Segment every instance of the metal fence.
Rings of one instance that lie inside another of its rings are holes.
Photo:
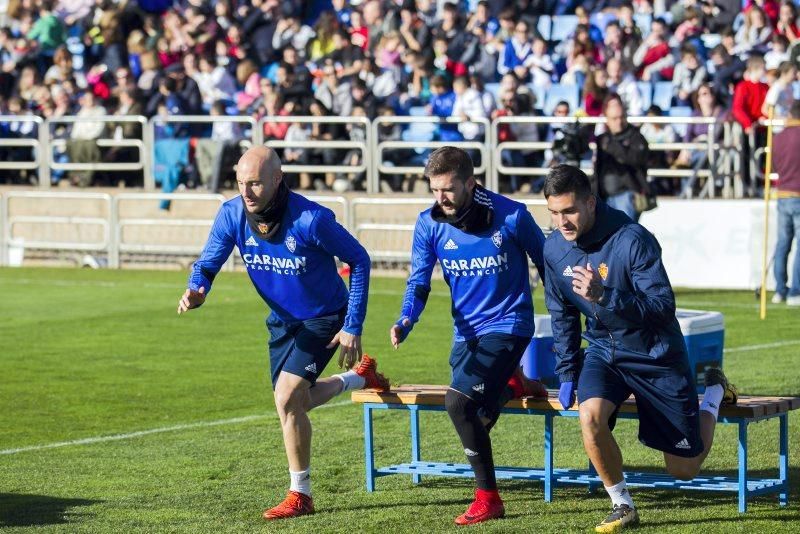
[[[31,147],[32,159],[21,161],[0,161],[0,169],[37,170],[41,188],[49,188],[51,171],[139,171],[143,173],[145,191],[155,190],[153,150],[158,126],[173,124],[197,125],[223,122],[243,124],[242,138],[236,140],[245,148],[254,144],[264,144],[279,150],[291,148],[308,150],[355,151],[361,155],[355,164],[343,161],[334,164],[306,163],[285,163],[282,170],[291,173],[339,173],[364,175],[367,193],[380,193],[381,176],[391,175],[421,176],[426,152],[444,145],[455,145],[473,152],[477,161],[476,173],[485,175],[485,185],[492,190],[500,189],[500,175],[544,176],[548,168],[513,166],[503,163],[503,152],[508,151],[544,151],[552,148],[552,141],[497,141],[499,128],[505,125],[532,124],[542,128],[547,125],[577,122],[586,125],[603,124],[603,118],[572,118],[527,116],[471,119],[418,116],[380,116],[371,121],[364,117],[268,116],[256,121],[250,116],[160,116],[147,119],[141,116],[63,117],[45,120],[32,116],[0,116],[0,122],[26,122],[35,124],[33,130],[27,137],[0,139],[0,148]],[[717,182],[721,183],[723,196],[740,197],[746,193],[742,180],[741,148],[743,141],[741,129],[734,123],[694,117],[633,117],[628,120],[634,124],[670,124],[680,128],[692,124],[708,124],[710,133],[708,140],[689,143],[652,143],[650,149],[656,151],[701,150],[708,152],[708,166],[699,170],[662,168],[648,169],[650,179],[667,180],[696,176],[705,182],[701,196],[713,197],[719,194]],[[74,124],[79,122],[101,122],[105,124],[139,123],[143,129],[141,139],[119,139],[103,136],[96,140],[99,147],[135,148],[139,158],[132,162],[107,161],[78,163],[58,161],[53,156],[53,149],[65,144],[65,140],[53,138],[53,130],[56,126]],[[287,122],[313,125],[340,124],[364,128],[364,139],[311,139],[303,141],[264,140],[264,125]],[[476,138],[466,141],[443,141],[441,127],[458,127],[472,124]],[[400,128],[401,136],[387,139],[380,128],[388,126]],[[754,156],[744,164],[752,166],[751,174],[758,175],[757,163],[762,151],[754,150]],[[399,162],[390,162],[385,157],[391,151],[410,155]],[[208,134],[187,129],[182,135],[188,137]]]

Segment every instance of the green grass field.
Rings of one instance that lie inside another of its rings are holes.
[[[45,530],[64,532],[242,532],[282,530],[292,532],[431,532],[453,530],[452,519],[469,504],[473,485],[468,480],[429,477],[415,487],[408,476],[379,478],[374,494],[364,491],[362,411],[343,396],[311,414],[314,427],[312,472],[317,514],[280,524],[263,524],[259,512],[283,498],[289,480],[269,382],[264,321],[267,311],[244,274],[221,274],[205,306],[179,318],[174,312],[185,281],[184,273],[37,269],[3,269],[0,278],[0,528],[11,531]],[[757,304],[750,292],[677,291],[680,307],[723,311],[726,322],[725,370],[743,394],[800,395],[800,323],[797,311],[771,305],[766,323],[757,319]],[[790,417],[792,495],[789,508],[779,508],[776,495],[756,499],[745,516],[738,515],[735,494],[633,490],[643,521],[641,532],[800,532],[800,413]],[[397,353],[391,349],[386,333],[398,310],[404,280],[376,278],[372,282],[364,345],[395,383],[447,383],[451,324],[448,296],[444,284],[436,284],[421,323]],[[475,529],[496,532],[586,532],[607,513],[609,502],[603,491],[590,496],[584,488],[556,488],[554,503],[544,504],[541,484],[500,481],[508,518]],[[505,416],[492,433],[497,465],[540,465],[543,459],[540,418]],[[397,411],[376,414],[378,465],[409,460],[408,417]],[[422,414],[424,459],[464,462],[462,450],[445,413]],[[763,474],[777,472],[777,420],[750,425],[751,468]],[[585,467],[586,461],[575,419],[556,421],[556,464],[561,467]],[[629,469],[661,470],[660,455],[637,444],[635,422],[621,421],[616,431]],[[734,473],[736,464],[736,429],[729,425],[720,427],[704,473]],[[540,291],[535,298],[537,313],[545,312]]]

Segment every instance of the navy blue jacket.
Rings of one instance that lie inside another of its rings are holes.
[[[595,225],[575,242],[567,242],[557,230],[545,241],[545,301],[551,317],[557,363],[555,370],[561,382],[577,381],[582,363],[580,314],[586,315],[586,327],[582,337],[589,342],[589,348],[616,364],[636,372],[652,373],[664,368],[687,364],[685,343],[676,318],[674,294],[661,260],[661,249],[654,236],[622,212],[598,201]],[[588,262],[603,277],[604,295],[598,303],[590,303],[574,292],[571,284],[574,266],[586,267]]]

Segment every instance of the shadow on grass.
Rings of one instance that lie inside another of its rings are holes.
[[[0,527],[29,526],[40,526],[69,523],[71,514],[68,510],[75,507],[92,505],[104,501],[94,500],[56,497],[41,495],[18,494],[0,493]]]

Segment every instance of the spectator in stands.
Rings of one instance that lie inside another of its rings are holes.
[[[672,81],[673,93],[673,98],[676,104],[680,106],[687,106],[691,104],[690,100],[691,96],[700,86],[706,80],[707,74],[705,66],[701,64],[698,57],[696,48],[690,43],[686,43],[681,48],[680,55],[680,60],[675,67]]]
[[[199,71],[194,75],[193,79],[197,84],[199,90],[202,97],[203,107],[204,110],[209,110],[215,101],[221,100],[227,103],[232,103],[236,89],[236,82],[224,67],[217,65],[216,57],[212,55],[204,56],[199,59]]]
[[[483,81],[480,77],[473,74],[469,76],[470,85],[478,94],[484,107],[487,116],[491,116],[492,112],[497,108],[497,104],[492,93],[485,89]]]
[[[105,131],[106,123],[99,121],[80,121],[73,124],[67,148],[68,159],[72,163],[95,163],[101,161],[101,154],[96,141]],[[90,91],[85,91],[79,99],[80,109],[76,116],[83,119],[102,116],[106,115],[106,109],[96,101],[94,94]],[[85,188],[93,183],[94,171],[73,171],[71,177],[73,184]]]
[[[136,89],[127,87],[119,90],[117,97],[119,103],[113,115],[120,117],[130,117],[143,115],[143,111],[141,103],[137,101]],[[142,139],[142,125],[137,122],[108,123],[108,130],[110,137],[117,141],[125,139]],[[112,146],[103,156],[103,162],[128,163],[136,161],[140,156],[138,148],[134,147]],[[112,180],[117,184],[125,184],[128,177],[130,182],[140,184],[142,180],[142,171],[119,171],[112,174]]]
[[[459,21],[458,7],[451,3],[445,3],[442,8],[442,21],[433,31],[434,39],[445,39],[447,43],[447,49],[446,54],[449,60],[454,63],[452,69],[447,68],[456,75],[467,73],[467,68],[477,59],[479,42],[477,37],[473,34],[462,30]]]
[[[342,139],[345,135],[344,129],[341,124],[320,122],[315,122],[311,126],[310,140],[319,140],[326,141]],[[339,149],[322,147],[310,149],[311,163],[328,167],[341,163],[342,156]],[[318,100],[313,100],[309,107],[309,115],[316,117],[323,117],[332,116],[331,110]],[[330,190],[335,179],[335,173],[326,171],[324,181],[318,179],[314,181],[314,188],[318,190]],[[349,116],[352,109],[352,101],[349,102],[350,108],[346,114],[338,114],[334,112],[333,115]]]
[[[670,46],[675,47],[691,44],[692,41],[697,42],[702,46],[702,41],[698,38],[703,32],[703,27],[700,12],[691,5],[684,10],[684,16],[683,20],[676,28],[670,40]],[[695,46],[697,54],[697,46]]]
[[[765,63],[763,57],[758,55],[753,55],[747,61],[747,67],[742,81],[737,84],[733,96],[732,115],[741,126],[748,136],[754,129],[758,120],[764,118],[763,106],[769,86],[761,80],[765,73]]]
[[[498,64],[498,74],[504,75],[511,71],[518,77],[521,82],[526,82],[530,76],[530,69],[525,65],[532,53],[528,24],[523,21],[519,21],[516,25],[513,36],[505,42],[502,56]]]
[[[339,78],[344,79],[357,74],[361,69],[363,65],[364,54],[361,48],[356,46],[351,43],[347,32],[343,29],[337,29],[333,35],[335,50],[324,57],[321,62],[324,64],[329,58],[334,64]]]
[[[137,81],[137,87],[141,93],[144,102],[149,100],[158,88],[158,80],[161,75],[160,70],[160,65],[156,53],[151,50],[141,55],[140,62],[142,72]]]
[[[65,33],[62,23],[53,11],[55,3],[54,0],[39,0],[39,17],[33,25],[33,26],[26,36],[27,39],[37,42],[39,50],[46,56],[51,57],[56,49],[65,42]]]
[[[261,89],[260,85],[261,77],[258,71],[257,65],[249,58],[239,63],[236,70],[236,80],[241,90],[237,92],[235,96],[237,109],[241,112],[245,112],[261,95]]]
[[[612,21],[605,27],[604,42],[601,51],[601,55],[604,62],[608,62],[615,59],[621,62],[627,72],[633,69],[632,59],[635,51],[638,46],[634,39],[630,39],[625,37],[618,21]]]
[[[472,121],[488,117],[488,114],[480,95],[476,90],[471,87],[468,78],[462,76],[456,78],[453,83],[453,91],[455,95],[452,111],[452,116],[467,121]],[[463,122],[458,124],[458,129],[465,141],[472,141],[478,139],[484,134],[484,129],[482,125],[474,122]]]
[[[776,291],[772,299],[773,303],[785,302],[791,306],[800,306],[800,149],[800,100],[793,102],[789,115],[787,127],[774,137],[773,154],[774,171],[778,174],[778,237],[774,254],[774,274],[776,281]],[[791,288],[787,287],[788,282],[787,267],[788,256],[792,246],[793,239],[795,251],[791,284]]]
[[[613,57],[608,60],[606,66],[607,82],[606,84],[608,91],[618,94],[622,100],[628,115],[633,116],[639,116],[643,113],[642,104],[642,96],[635,79],[631,73],[623,69],[624,62],[619,58]]]
[[[674,60],[668,41],[668,31],[666,23],[660,19],[652,20],[650,34],[645,38],[633,56],[633,62],[637,70],[637,77],[642,80],[655,82],[672,79]]]
[[[716,99],[721,105],[729,107],[732,100],[733,89],[740,79],[745,69],[745,64],[741,59],[736,56],[731,56],[724,45],[720,44],[712,49],[710,56],[710,65],[713,69],[712,80],[712,86],[714,89]]]
[[[722,121],[726,118],[727,112],[718,102],[714,92],[712,86],[706,83],[701,85],[692,97],[693,110],[692,117],[715,118],[717,122],[713,130],[713,139],[709,139],[710,128],[708,124],[696,123],[690,123],[684,136],[683,141],[688,143],[714,141],[721,139],[723,132]],[[681,198],[691,198],[694,193],[694,189],[699,170],[709,167],[708,150],[701,149],[681,150],[673,164],[673,168],[691,168],[693,172],[689,178],[682,179]]]
[[[546,150],[544,156],[545,167],[552,167],[560,163],[567,163],[567,161],[561,161],[561,155],[567,156],[559,152],[557,146],[564,138],[564,127],[566,123],[558,122],[548,123],[544,141],[553,143],[553,147]],[[570,107],[568,102],[564,101],[559,101],[553,111],[553,117],[568,117],[570,113]],[[570,159],[569,163],[579,167],[579,158]]]
[[[584,110],[587,115],[591,117],[599,117],[603,112],[603,108],[604,102],[609,93],[607,86],[608,75],[604,69],[599,67],[595,67],[590,72],[586,79],[583,89],[584,103]]]
[[[487,38],[487,42],[491,41],[500,30],[500,24],[498,20],[492,16],[490,8],[490,2],[486,0],[480,0],[476,5],[475,12],[469,18],[466,24],[465,30],[473,33],[475,29],[480,29]]]
[[[641,126],[640,131],[650,147],[654,144],[661,143],[674,143],[677,139],[677,135],[671,124],[667,124],[654,122],[646,122]],[[664,169],[669,168],[675,157],[673,152],[661,150],[650,150],[647,162],[647,168],[652,169]],[[658,194],[675,195],[673,181],[665,181],[659,182],[656,187]],[[655,118],[665,116],[663,111],[658,105],[651,105],[647,112],[646,116]]]
[[[430,29],[419,16],[419,12],[406,4],[400,11],[400,24],[398,30],[402,39],[405,48],[421,54],[428,54],[431,41],[431,33]],[[476,17],[480,13],[482,9],[479,2],[476,12]],[[468,25],[467,31],[471,31]]]
[[[535,86],[545,88],[550,87],[555,68],[551,58],[547,51],[547,44],[542,38],[536,38],[533,42],[532,51],[526,60],[524,64],[530,71],[531,81]]]
[[[770,26],[774,27],[777,23],[779,16],[780,5],[778,0],[746,0],[744,12],[746,17],[753,9],[760,9],[764,15]]]
[[[590,37],[588,26],[582,25],[578,25],[575,31],[574,38],[567,42],[566,53],[566,65],[568,70],[572,69],[573,64],[577,63],[582,64],[584,59],[586,64],[589,68],[601,63],[601,59],[600,47],[594,43]],[[576,80],[577,85],[582,85],[584,81],[579,76]]]
[[[350,36],[351,43],[365,51],[369,50],[370,40],[370,30],[364,23],[362,13],[356,10],[351,12],[351,19],[348,31]]]
[[[335,115],[346,117],[350,115],[352,108],[352,103],[351,84],[348,82],[342,82],[338,77],[336,73],[335,67],[332,62],[328,61],[322,68],[323,76],[322,80],[314,93],[314,98]]]
[[[60,83],[74,76],[72,56],[65,45],[60,45],[55,51],[53,55],[53,64],[47,71],[44,76],[44,83],[48,85],[56,83]]]
[[[634,221],[638,221],[640,213],[636,208],[635,195],[652,196],[650,185],[647,180],[647,163],[649,156],[649,148],[647,142],[638,129],[631,125],[627,121],[623,102],[617,94],[611,94],[605,101],[603,107],[607,130],[597,138],[597,148],[595,158],[593,180],[593,188],[608,205],[625,213]]]
[[[745,57],[749,57],[753,53],[765,54],[772,35],[773,30],[763,10],[754,4],[745,14],[745,21],[736,34],[736,45],[732,53]]]
[[[798,70],[796,66],[788,61],[783,61],[778,70],[778,76],[774,83],[768,89],[761,111],[764,116],[769,116],[769,108],[774,107],[773,118],[784,118],[788,117],[789,111],[794,101],[794,89],[793,85],[796,80]]]
[[[589,13],[584,6],[578,5],[575,10],[579,26],[583,26],[586,28],[589,37],[592,42],[597,45],[602,44],[604,40],[602,30],[590,20]]]
[[[796,6],[789,1],[785,1],[780,5],[779,18],[776,25],[775,32],[779,35],[785,36],[791,44],[800,39],[800,27],[798,27],[798,11]]]
[[[305,57],[305,52],[309,43],[314,42],[315,34],[314,30],[307,25],[302,24],[300,18],[296,16],[291,16],[282,18],[278,21],[273,36],[272,46],[274,50],[282,50],[289,47],[295,50],[303,57]],[[345,31],[345,40],[349,42],[349,36]]]
[[[353,107],[359,107],[365,116],[371,120],[374,119],[377,114],[378,103],[376,98],[368,89],[365,82],[359,78],[354,78],[351,88],[352,94]]]
[[[276,59],[272,39],[277,28],[277,24],[280,19],[280,0],[263,0],[258,6],[250,9],[241,24],[241,42],[247,44],[256,61],[261,65],[265,65]],[[231,29],[238,27],[234,24]],[[321,53],[318,57],[325,54]]]
[[[311,128],[306,124],[295,122],[290,125],[285,135],[285,141],[290,142],[307,141],[311,139]],[[309,163],[309,149],[303,148],[285,148],[283,155],[283,161],[288,164],[299,165],[304,165]],[[310,189],[312,185],[310,174],[302,171],[299,175],[299,181],[298,188],[305,190]],[[324,189],[324,185],[321,181],[317,181],[321,189]]]
[[[782,62],[790,60],[788,50],[789,46],[789,42],[786,36],[775,33],[772,37],[768,52],[764,55],[766,70],[773,73],[777,70]]]

